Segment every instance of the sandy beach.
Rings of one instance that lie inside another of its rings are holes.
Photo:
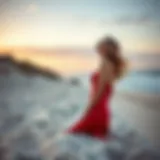
[[[118,92],[118,91],[114,94],[111,105],[113,110],[113,112],[115,112],[128,124],[142,136],[146,138],[155,146],[160,147],[160,99],[160,95],[156,94],[143,93],[135,92]]]

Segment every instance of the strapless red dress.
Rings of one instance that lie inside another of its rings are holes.
[[[104,92],[103,93],[98,102],[88,110],[88,112],[74,125],[67,131],[70,133],[79,133],[86,134],[90,136],[96,137],[101,139],[105,139],[107,136],[109,132],[110,126],[110,115],[109,102],[110,96],[112,92],[112,86],[106,83]],[[97,90],[99,78],[99,74],[97,73],[95,73],[91,76],[92,90],[91,94],[94,94]]]

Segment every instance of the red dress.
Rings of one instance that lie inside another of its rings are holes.
[[[96,105],[92,106],[90,109],[74,126],[69,129],[69,133],[81,133],[85,134],[102,139],[106,138],[109,132],[110,120],[110,110],[108,104],[109,99],[112,92],[112,86],[106,83],[104,92]],[[98,73],[94,73],[91,78],[92,86],[92,94],[97,91],[98,82],[99,78],[99,74]]]

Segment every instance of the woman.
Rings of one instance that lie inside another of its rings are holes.
[[[124,67],[124,61],[120,53],[121,49],[120,50],[120,46],[117,41],[113,38],[109,37],[105,37],[98,43],[97,47],[97,51],[101,59],[101,63],[99,68],[97,72],[93,73],[91,77],[92,90],[91,94],[91,98],[87,108],[87,111],[80,121],[68,130],[69,133],[81,133],[85,134],[102,139],[105,139],[109,132],[110,128],[110,114],[109,101],[112,94],[112,89],[116,79],[118,79],[121,75],[123,71]]]

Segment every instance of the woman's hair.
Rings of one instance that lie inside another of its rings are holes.
[[[126,62],[122,55],[121,54],[121,47],[119,43],[115,38],[111,37],[108,37],[108,36],[104,38],[99,41],[97,45],[97,47],[98,51],[101,47],[106,46],[106,57],[114,66],[115,74],[117,79],[118,79],[123,76],[125,69],[126,71]]]

